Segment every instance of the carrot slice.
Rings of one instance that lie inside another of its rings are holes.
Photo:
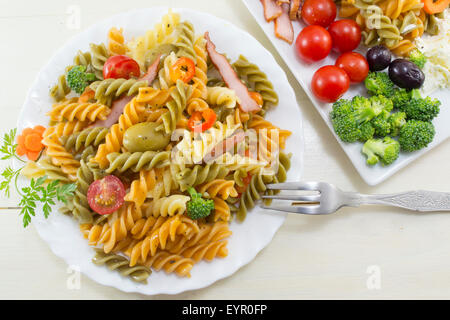
[[[27,136],[28,134],[32,134],[34,132],[32,128],[27,128],[23,130],[22,133],[23,136]]]
[[[18,144],[23,146],[25,142],[25,136],[23,135],[19,135],[17,139],[17,142]]]
[[[34,132],[42,136],[46,129],[46,128],[40,125],[38,125],[33,128]]]
[[[86,87],[85,91],[84,91],[80,97],[79,96],[78,102],[83,103],[85,103],[89,101],[90,100],[95,98],[95,91],[91,89],[88,87]]]
[[[32,161],[36,161],[39,157],[40,152],[28,151],[27,152],[27,158]]]
[[[436,0],[438,1],[430,0],[422,0],[423,4],[424,2],[424,7],[423,7],[426,13],[430,14],[434,14],[443,12],[450,4],[450,0]]]
[[[26,154],[27,151],[25,147],[24,146],[19,144],[17,148],[16,149],[16,153],[18,156],[22,156]]]
[[[39,152],[42,148],[43,146],[41,142],[42,138],[39,134],[35,133],[34,133],[27,135],[25,139],[25,148],[30,151]]]

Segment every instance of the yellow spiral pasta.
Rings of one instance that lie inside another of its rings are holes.
[[[123,28],[118,29],[114,27],[113,27],[109,30],[108,35],[108,50],[111,56],[118,55],[124,55],[126,52],[126,48],[124,44]]]
[[[238,102],[238,98],[233,90],[226,87],[207,87],[207,102],[212,105],[221,107],[230,108],[235,108]]]
[[[144,207],[142,209],[146,216],[152,216],[157,217],[161,216],[163,217],[172,216],[180,214],[184,214],[186,211],[186,203],[190,200],[190,196],[180,195],[171,195],[171,196],[159,198],[158,200],[151,201]]]
[[[102,169],[105,169],[108,165],[109,162],[106,156],[110,153],[119,151],[122,145],[124,132],[131,126],[140,122],[146,108],[143,105],[136,102],[136,98],[134,98],[125,106],[123,114],[119,117],[119,121],[111,127],[110,132],[106,135],[105,139],[105,143],[101,144],[98,149],[97,153],[95,157],[91,159],[91,162],[97,162]]]
[[[141,87],[137,96],[136,97],[136,103],[142,104],[150,106],[153,110],[161,107],[169,100],[171,91],[175,88],[158,90],[151,87]]]
[[[72,98],[72,99],[63,101],[54,105],[49,113],[47,113],[51,120],[56,121],[62,121],[66,120],[71,121],[77,120],[82,121],[88,121],[93,122],[97,120],[105,120],[109,114],[110,110],[107,106],[97,103],[79,103],[77,98]]]
[[[42,143],[46,148],[46,152],[47,156],[51,157],[52,163],[57,166],[68,176],[71,181],[76,181],[76,176],[78,168],[80,165],[79,161],[75,160],[72,154],[66,150],[62,145],[59,139],[60,137],[56,128],[54,127],[50,127],[44,131]]]

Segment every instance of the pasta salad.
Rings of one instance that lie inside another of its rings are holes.
[[[125,40],[123,28],[112,27],[106,36],[106,43],[91,44],[89,52],[77,52],[71,66],[67,67],[50,90],[54,103],[48,112],[49,122],[47,126],[38,125],[24,130],[15,139],[15,129],[5,136],[4,151],[21,161],[28,159],[22,168],[7,176],[8,185],[20,174],[31,179],[30,186],[21,190],[25,209],[21,212],[26,226],[30,222],[37,202],[43,202],[47,216],[57,199],[65,203],[60,213],[69,215],[79,223],[82,234],[95,251],[94,263],[104,265],[135,281],[145,283],[153,270],[189,277],[191,269],[199,261],[227,257],[227,238],[231,236],[230,223],[241,223],[263,194],[270,194],[265,185],[285,181],[290,164],[290,155],[284,152],[286,139],[292,134],[265,119],[266,112],[278,104],[278,97],[266,74],[244,56],[232,61],[217,51],[209,33],[197,34],[191,21],[182,21],[179,14],[169,11],[155,27],[139,37]]]

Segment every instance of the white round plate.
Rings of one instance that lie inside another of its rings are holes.
[[[126,292],[136,292],[149,295],[156,294],[176,294],[181,292],[205,287],[220,279],[229,276],[248,263],[269,243],[285,219],[285,214],[270,212],[257,207],[249,213],[244,223],[231,222],[230,227],[233,233],[228,244],[229,253],[228,257],[210,262],[201,262],[193,267],[190,278],[180,278],[173,274],[167,275],[162,271],[153,273],[148,280],[148,284],[138,284],[103,266],[96,266],[91,262],[94,252],[82,236],[77,223],[69,217],[57,213],[55,208],[48,219],[44,219],[40,209],[32,221],[39,234],[49,245],[54,253],[65,260],[69,265],[77,267],[88,277],[104,285],[111,286]],[[172,9],[181,14],[181,20],[188,20],[193,23],[197,34],[208,31],[219,52],[223,52],[234,61],[241,53],[261,68],[273,83],[279,96],[279,105],[274,110],[269,112],[267,118],[277,125],[293,132],[287,143],[286,150],[292,153],[292,167],[287,175],[290,181],[299,180],[302,167],[303,140],[302,117],[293,91],[283,71],[272,56],[259,42],[246,32],[239,29],[230,23],[211,15],[186,9]],[[153,27],[168,10],[168,8],[159,7],[132,11],[120,14],[98,23],[73,38],[56,53],[38,75],[28,94],[18,122],[18,133],[24,128],[39,124],[46,125],[49,119],[44,114],[50,110],[52,103],[48,93],[50,88],[56,81],[58,76],[63,73],[66,66],[71,64],[72,58],[78,50],[87,51],[90,43],[106,42],[108,29],[113,26],[123,27],[126,40],[141,35]]]

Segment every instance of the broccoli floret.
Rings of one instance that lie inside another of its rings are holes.
[[[393,107],[393,102],[388,98],[382,95],[377,95],[379,96],[371,96],[369,100],[373,109],[378,116],[383,110],[388,112],[392,111]]]
[[[415,64],[420,68],[422,69],[424,66],[427,60],[427,59],[423,53],[419,50],[417,48],[410,51],[409,56],[409,60]]]
[[[383,139],[371,139],[366,142],[363,147],[362,152],[364,154],[367,156],[367,165],[374,165],[379,162],[383,165],[390,165],[398,158],[400,150],[400,146],[398,142],[390,137],[388,136]]]
[[[82,94],[87,86],[92,82],[96,80],[96,78],[95,74],[86,72],[86,67],[81,65],[79,65],[71,68],[71,69],[67,74],[67,78],[66,76],[68,86],[75,92],[79,94]]]
[[[406,114],[407,118],[410,119],[425,121],[431,121],[439,114],[441,102],[437,99],[433,99],[429,97],[423,98],[415,98],[413,97],[406,106],[405,105],[403,110]]]
[[[391,99],[393,103],[393,107],[400,110],[404,110],[404,109],[407,105],[411,99],[411,91],[407,91],[406,89],[400,88],[401,89],[396,88],[391,98]],[[413,91],[417,90],[418,89],[414,89]]]
[[[195,189],[191,187],[187,190],[191,197],[191,200],[187,204],[187,213],[190,218],[194,220],[204,218],[210,215],[210,214],[214,208],[214,204],[213,200],[209,199],[203,199],[201,193],[197,193]]]
[[[394,91],[394,83],[390,79],[387,73],[379,72],[370,72],[365,80],[365,85],[370,95],[382,95],[389,98],[393,95]]]
[[[330,114],[330,117],[335,131],[342,141],[347,142],[365,141],[373,136],[374,130],[370,123],[371,120],[379,114],[375,111],[370,102],[367,98],[357,96],[350,101],[342,99],[333,104],[333,109]]]
[[[375,131],[375,135],[380,137],[384,137],[389,135],[391,131],[391,124],[389,120],[390,114],[388,111],[384,110],[378,116],[371,121],[371,123]]]
[[[400,130],[406,123],[406,113],[402,112],[399,112],[391,114],[388,120],[391,126],[391,136],[398,136],[400,132]]]
[[[435,134],[435,128],[431,122],[427,122],[416,120],[410,120],[401,128],[399,136],[399,141],[402,151],[411,152],[419,150],[426,147],[430,143],[433,141]]]
[[[358,141],[363,142],[364,142],[372,138],[374,138],[373,137],[375,133],[375,128],[372,126],[371,122],[368,122],[361,124],[358,129],[359,134]]]

